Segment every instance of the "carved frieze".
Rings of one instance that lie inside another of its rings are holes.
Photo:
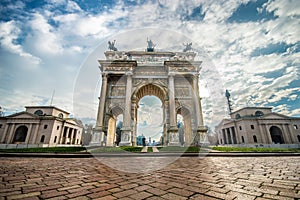
[[[123,85],[111,85],[110,88],[110,97],[122,97],[126,96],[126,87]]]

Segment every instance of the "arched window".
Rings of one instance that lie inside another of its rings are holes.
[[[62,119],[63,118],[63,114],[61,112],[60,114],[59,112],[58,117]]]
[[[37,110],[33,113],[36,115],[41,116],[43,115],[43,111],[41,110]]]
[[[299,143],[300,141],[300,135],[297,135],[298,141]]]
[[[25,142],[27,134],[28,128],[24,125],[21,126],[16,129],[13,141],[13,143],[16,143]]]
[[[255,143],[257,143],[257,139],[256,135],[253,135],[253,139]]]
[[[44,143],[45,139],[45,135],[42,135],[40,142],[40,143]]]
[[[245,143],[243,135],[242,137],[241,135],[242,143]]]
[[[265,114],[261,111],[256,111],[255,114],[256,117],[260,117],[264,115]]]
[[[235,118],[238,119],[242,118],[241,117],[240,114],[236,114]]]
[[[284,139],[283,138],[281,129],[276,126],[272,126],[270,129],[270,132],[272,140],[273,143],[278,144],[276,143],[282,144],[284,143]]]

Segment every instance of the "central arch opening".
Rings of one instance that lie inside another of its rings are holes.
[[[135,123],[135,127],[136,145],[147,145],[151,146],[158,145],[164,145],[164,139],[166,136],[165,110],[165,104],[166,94],[163,88],[157,85],[151,84],[146,85],[142,86],[136,90],[135,97],[136,106],[134,119]]]
[[[147,95],[147,96],[142,97],[138,103],[137,122],[137,145],[143,145],[139,143],[138,144],[139,139],[145,138],[146,144],[147,146],[161,145],[163,136],[164,129],[163,118],[163,112],[162,103],[160,99],[158,97],[154,96]]]

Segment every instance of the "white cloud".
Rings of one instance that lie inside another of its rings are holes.
[[[63,51],[63,47],[62,47],[60,39],[59,34],[55,33],[55,31],[53,27],[48,23],[46,17],[39,13],[34,13],[32,17],[32,20],[29,21],[28,24],[32,30],[32,31],[29,37],[27,37],[27,43],[28,45],[33,44],[34,47],[37,54],[42,53],[43,55],[52,54],[61,54]]]
[[[2,47],[6,50],[19,55],[23,57],[28,58],[32,61],[33,64],[39,64],[40,60],[40,59],[24,51],[22,46],[19,44],[18,44],[16,40],[18,39],[21,33],[21,31],[19,27],[18,26],[17,22],[13,21],[4,22],[0,22],[0,42]]]
[[[275,1],[270,1],[264,5],[267,11],[270,12],[274,11],[274,14],[280,17],[290,17],[299,16],[300,14],[300,5],[298,0],[280,1],[282,0],[273,0]]]

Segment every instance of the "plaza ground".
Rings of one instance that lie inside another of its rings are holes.
[[[259,200],[268,199],[300,199],[300,157],[206,157],[202,158],[196,157],[138,157],[76,158],[40,158],[2,157],[0,161],[0,200],[9,199],[130,199],[170,199],[174,200],[181,199],[255,199]]]

